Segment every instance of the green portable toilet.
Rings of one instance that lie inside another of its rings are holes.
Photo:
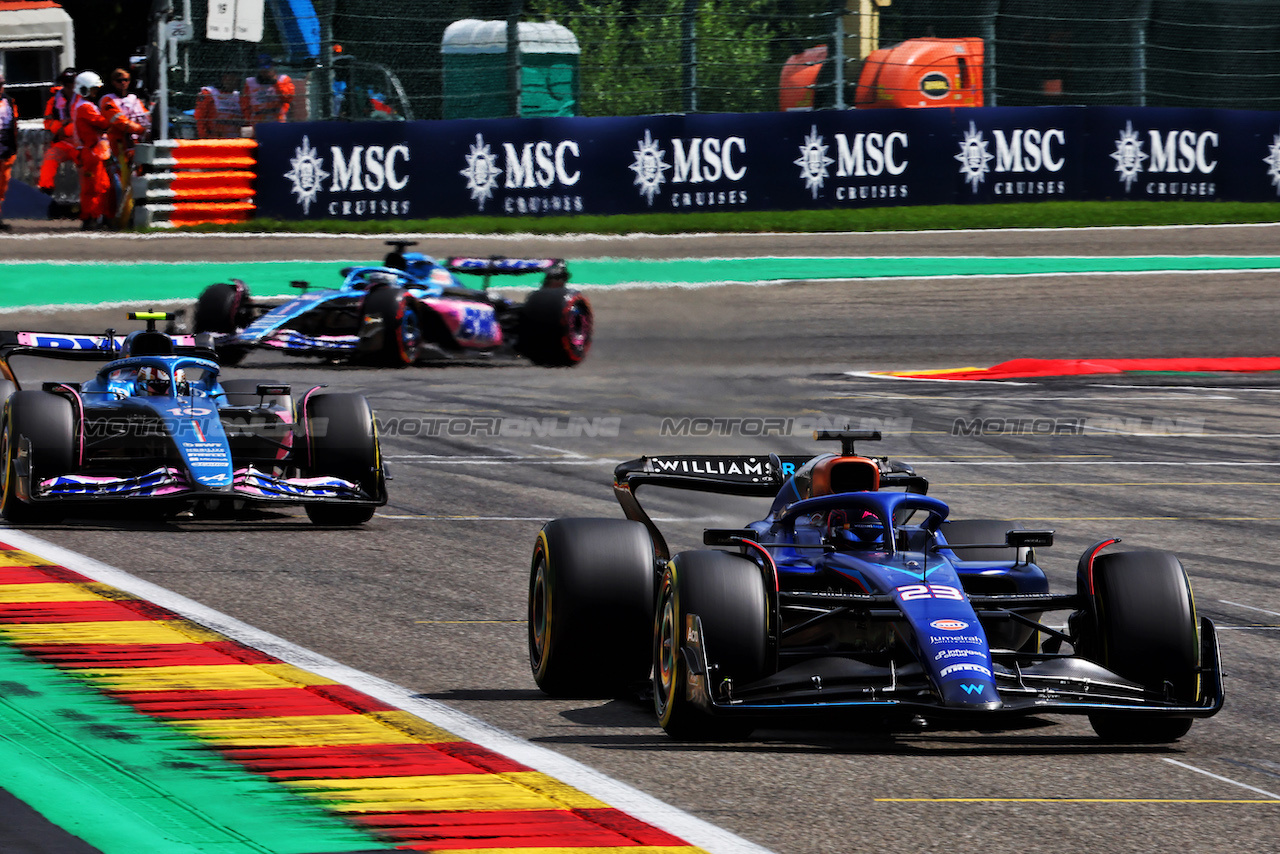
[[[466,19],[453,22],[447,27],[442,42],[444,81],[443,118],[509,118],[511,99],[508,71],[507,22]],[[554,23],[520,22],[518,26],[521,97],[519,115],[524,116],[572,116],[577,114],[579,81],[579,48],[575,35],[564,26]]]

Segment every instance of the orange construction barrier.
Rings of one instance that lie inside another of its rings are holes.
[[[779,106],[782,111],[813,108],[814,103],[814,86],[823,64],[828,58],[828,46],[820,45],[789,57],[784,64],[780,77],[779,98]]]
[[[983,80],[984,46],[981,38],[932,39],[922,38],[904,41],[895,46],[874,51],[867,56],[859,80],[855,102],[856,108],[910,108],[983,106]]]

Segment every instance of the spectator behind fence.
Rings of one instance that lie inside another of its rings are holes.
[[[17,155],[17,133],[18,111],[12,99],[4,94],[5,78],[2,70],[0,72],[0,206],[2,206],[8,187],[11,171]],[[0,231],[9,231],[11,227],[0,218]]]
[[[259,56],[259,71],[256,76],[247,78],[241,94],[242,113],[251,125],[255,125],[266,122],[286,122],[295,94],[293,82],[288,75],[275,73],[274,62],[270,56]]]
[[[222,75],[220,85],[202,87],[195,108],[195,115],[198,138],[237,138],[241,136],[241,129],[246,123],[242,107],[241,92],[236,86],[238,78],[234,72],[225,71]]]
[[[43,122],[45,129],[52,135],[43,157],[37,184],[41,191],[50,195],[54,194],[57,171],[63,162],[75,162],[76,148],[72,139],[73,119],[71,108],[74,95],[73,87],[76,74],[74,68],[66,68],[60,74],[45,106]]]

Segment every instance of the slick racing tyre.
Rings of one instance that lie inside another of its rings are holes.
[[[259,395],[257,391],[258,385],[273,384],[262,380],[244,379],[222,380],[220,384],[226,393],[225,402],[231,406],[260,406],[270,408],[281,408],[292,414],[293,405],[291,394],[275,395]]]
[[[643,524],[628,520],[580,518],[553,520],[544,526],[536,540],[531,563],[528,605],[528,652],[534,679],[543,692],[556,697],[611,697],[644,683],[650,668],[654,594],[656,575],[653,543]]]
[[[227,431],[235,459],[273,460],[279,458],[294,446],[294,403],[292,394],[274,394],[260,395],[256,389],[266,381],[247,379],[222,380],[220,384],[225,393],[223,401],[227,407],[250,407],[258,411],[250,414],[223,411],[223,427],[228,428],[228,417],[237,422],[234,428]]]
[[[410,365],[418,361],[423,345],[423,322],[416,302],[402,289],[394,287],[380,287],[371,291],[364,300],[364,315],[381,319],[383,326],[383,341],[381,350],[378,354],[383,362],[396,367]]]
[[[1007,531],[1024,528],[1020,522],[989,519],[948,520],[941,523],[939,531],[950,545],[1005,543]],[[1027,572],[1020,575],[1020,587],[1007,586],[1014,580],[1008,575],[961,574],[965,589],[970,595],[1009,593],[1047,593],[1049,589],[1047,578],[1039,571],[1032,579]],[[986,619],[983,624],[991,646],[1006,649],[1035,651],[1040,638],[1032,627],[1010,619]],[[965,561],[1016,561],[1021,564],[1035,563],[1035,552],[1031,547],[1001,548],[967,548],[954,552],[958,558]],[[1042,616],[1041,612],[1022,612],[1028,619],[1038,620]]]
[[[313,396],[307,400],[308,441],[311,464],[308,475],[337,477],[358,484],[372,498],[381,492],[381,459],[372,411],[363,395],[344,393]],[[315,525],[352,526],[367,522],[374,515],[375,507],[371,505],[337,502],[305,505],[307,516]],[[323,423],[324,429],[320,430],[318,422]]]
[[[726,679],[739,686],[767,676],[767,600],[760,568],[746,557],[719,551],[694,551],[677,554],[666,568],[659,585],[653,635],[653,683],[655,708],[661,727],[675,739],[734,739],[747,737],[753,727],[747,721],[713,717],[689,699],[689,658],[684,652],[689,638],[686,617],[695,613],[702,623],[701,639],[712,674],[706,677],[706,688],[714,698]]]
[[[194,330],[197,334],[202,332],[219,333],[236,333],[242,324],[243,315],[251,302],[247,289],[233,284],[220,283],[209,286],[199,297],[194,311]]]
[[[20,523],[57,521],[63,516],[59,505],[39,505],[26,503],[18,496],[17,458],[21,439],[30,440],[31,482],[72,472],[76,466],[75,417],[71,403],[64,398],[44,391],[15,391],[8,399],[5,408],[3,431],[0,435],[0,457],[3,461],[3,487],[0,491],[0,513],[6,521]]]
[[[544,287],[532,292],[520,308],[516,351],[538,365],[548,367],[572,367],[582,361],[591,345],[593,328],[593,314],[588,300],[579,291],[558,287]]]
[[[233,334],[248,323],[252,302],[247,289],[241,285],[221,283],[209,286],[199,297],[194,312],[194,333]],[[217,349],[220,364],[231,366],[239,364],[248,352],[247,348],[236,346],[224,346]]]
[[[948,520],[941,523],[939,530],[949,544],[974,544],[1005,543],[1007,531],[1024,528],[1021,523],[1009,521],[984,519],[972,520]],[[1015,551],[1009,547],[974,549],[967,548],[956,553],[961,560],[974,561],[1005,561],[1034,562],[1034,551],[1025,547]]]
[[[1161,698],[1192,706],[1199,698],[1200,642],[1197,619],[1189,581],[1179,560],[1171,553],[1151,550],[1110,553],[1096,557],[1093,566],[1094,592],[1092,602],[1094,624],[1082,640],[1083,652],[1116,674],[1141,685]],[[1165,743],[1175,741],[1190,729],[1191,718],[1167,718],[1096,711],[1088,717],[1096,733],[1109,742]]]

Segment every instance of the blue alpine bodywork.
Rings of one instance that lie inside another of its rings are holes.
[[[647,528],[657,562],[654,682],[660,720],[672,704],[688,703],[710,717],[861,713],[886,717],[976,720],[1049,712],[1088,713],[1101,733],[1112,719],[1188,719],[1216,714],[1224,701],[1216,630],[1210,620],[1188,615],[1188,642],[1196,646],[1190,677],[1195,696],[1178,696],[1170,684],[1146,684],[1113,671],[1117,656],[1096,639],[1104,594],[1095,585],[1094,561],[1114,540],[1104,540],[1082,555],[1076,593],[1052,594],[1045,571],[1034,562],[1034,547],[1052,545],[1052,531],[1022,531],[1012,523],[951,521],[949,505],[927,494],[927,481],[901,462],[855,454],[852,439],[879,439],[878,433],[837,433],[818,437],[843,440],[842,453],[812,456],[651,456],[619,464],[613,489],[627,517]],[[703,544],[725,550],[674,553],[636,497],[642,485],[773,499],[767,516],[738,529],[706,529]],[[764,614],[733,609],[731,591],[739,584],[764,587]],[[725,570],[714,598],[682,585],[682,575]],[[732,650],[730,638],[754,637],[737,626],[758,624],[768,652]],[[764,664],[754,671],[740,662],[762,654]],[[972,540],[973,525],[1000,533]],[[1049,623],[1044,614],[1068,612],[1062,623]],[[1172,587],[1186,582],[1179,565]]]
[[[215,344],[224,361],[236,361],[252,348],[333,360],[383,361],[398,366],[448,354],[486,354],[506,349],[549,364],[574,364],[582,359],[591,340],[590,309],[584,297],[563,287],[569,275],[562,259],[452,258],[442,261],[421,253],[404,251],[413,242],[391,241],[394,249],[381,264],[343,268],[339,287],[315,287],[306,282],[292,282],[304,292],[295,298],[252,298],[244,281],[210,286],[200,297],[195,310],[195,331],[215,334]],[[553,290],[531,299],[542,304],[560,299],[566,311],[531,311],[527,303],[516,303],[488,290],[490,277],[543,273],[543,289]],[[485,277],[483,287],[470,287],[459,277],[458,273]],[[539,338],[561,343],[560,348],[540,344]]]
[[[323,435],[310,416],[318,400],[331,397],[311,389],[295,403],[289,386],[240,380],[225,384],[208,336],[170,335],[154,330],[156,320],[174,318],[158,312],[130,315],[148,321],[150,329],[123,336],[0,331],[0,395],[4,400],[2,495],[0,508],[10,520],[79,502],[156,501],[171,508],[283,503],[315,507],[352,507],[358,517],[387,501],[376,433],[369,432],[371,470],[327,471],[315,448]],[[12,364],[19,355],[106,363],[84,382],[44,382],[37,390],[22,388]],[[362,398],[346,402],[359,418]]]

